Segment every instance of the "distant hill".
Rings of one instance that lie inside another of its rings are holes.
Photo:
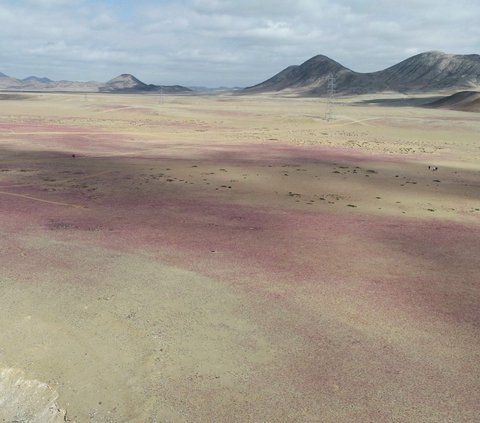
[[[463,111],[476,112],[480,112],[480,92],[474,91],[462,91],[435,101],[426,105],[426,107],[439,108],[449,109]]]
[[[105,83],[93,81],[86,82],[68,81],[53,81],[49,78],[32,76],[22,79],[11,78],[0,72],[0,90],[7,91],[25,91],[48,92],[95,92],[118,93],[162,92],[166,94],[177,93],[187,93],[192,91],[190,89],[179,85],[167,86],[159,86],[151,84],[146,84],[129,74],[123,74]]]
[[[192,92],[189,88],[177,85],[173,86],[159,86],[152,84],[146,84],[130,74],[123,74],[116,77],[99,87],[99,92],[124,93],[147,92],[179,93],[184,92]]]
[[[94,81],[86,82],[64,81],[53,81],[47,78],[30,77],[23,79],[24,80],[8,77],[0,78],[0,90],[5,91],[22,91],[45,92],[98,92],[98,89],[101,84]]]
[[[112,79],[100,87],[98,91],[105,92],[124,92],[147,91],[153,91],[157,88],[153,85],[148,85],[142,82],[132,75],[130,74],[122,74]]]
[[[47,83],[54,82],[48,78],[44,77],[43,77],[30,76],[21,80],[24,82],[34,82]]]
[[[21,81],[20,81],[5,74],[0,72],[0,89],[5,89],[3,88],[12,86],[16,87],[21,85]]]
[[[153,92],[174,93],[191,92],[192,90],[186,87],[177,85],[171,86],[159,86],[151,84],[146,84],[130,74],[123,74],[116,77],[99,87],[99,92],[106,92],[117,93],[121,92],[125,93],[146,92]]]
[[[294,93],[306,95],[325,95],[328,91],[328,78],[330,74],[335,74],[336,92],[347,95],[379,92],[386,91],[411,92],[476,88],[480,88],[480,55],[452,55],[439,52],[426,52],[412,57],[384,70],[370,73],[358,73],[325,56],[319,55],[312,58],[300,65],[290,66],[264,82],[245,89],[243,93],[277,92],[287,90]]]
[[[224,86],[216,87],[194,86],[189,86],[188,88],[197,93],[210,93],[208,94],[215,93],[230,92],[244,89],[244,87],[230,87]]]

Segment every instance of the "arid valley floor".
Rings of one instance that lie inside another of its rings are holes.
[[[480,114],[410,107],[374,97],[340,98],[333,121],[324,120],[325,105],[322,99],[257,96],[159,96],[88,94],[0,94],[0,371],[6,381],[12,373],[47,384],[34,389],[41,400],[67,411],[67,420],[79,422],[479,422],[480,407]],[[4,422],[14,414],[12,398],[4,404]],[[64,421],[62,414],[53,412],[48,422]],[[0,384],[5,396],[13,388]]]

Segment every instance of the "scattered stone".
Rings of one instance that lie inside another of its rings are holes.
[[[27,380],[22,370],[10,368],[0,369],[0,422],[62,423],[68,421],[66,411],[59,408],[56,402],[58,398],[57,392],[48,385],[37,380]]]

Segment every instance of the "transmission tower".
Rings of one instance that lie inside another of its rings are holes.
[[[335,93],[336,83],[336,78],[334,74],[330,73],[327,80],[327,99],[325,115],[325,120],[329,121],[334,120]]]
[[[163,104],[164,102],[164,91],[162,86],[160,89],[159,104]]]

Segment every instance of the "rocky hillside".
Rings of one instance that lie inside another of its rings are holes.
[[[473,88],[480,87],[480,55],[457,55],[447,54],[440,52],[427,52],[412,57],[376,74],[381,78],[390,89],[397,91],[419,91],[438,90],[462,88]]]
[[[118,76],[99,87],[99,92],[125,93],[148,92],[176,93],[182,93],[191,92],[192,90],[186,87],[180,86],[179,85],[169,86],[146,84],[130,74],[123,74]]]
[[[381,71],[369,73],[359,73],[347,68],[325,56],[316,56],[298,66],[290,66],[273,77],[259,84],[245,89],[243,93],[276,92],[286,90],[299,94],[312,95],[325,95],[328,90],[328,80],[329,74],[334,74],[336,81],[336,92],[343,94],[353,94],[370,93],[386,91],[409,92],[461,89],[480,87],[480,55],[452,55],[439,52],[427,52],[412,57],[398,64]]]
[[[122,74],[112,79],[106,83],[99,87],[99,91],[104,92],[127,92],[150,91],[154,91],[157,87],[154,85],[148,85],[139,80],[131,74]]]
[[[317,95],[327,94],[328,88],[328,79],[330,74],[335,74],[336,90],[343,92],[358,92],[356,93],[369,92],[371,89],[372,79],[369,75],[355,72],[343,66],[337,62],[323,55],[318,55],[298,66],[290,66],[273,77],[255,86],[246,88],[243,92],[258,92],[281,91],[287,89],[301,93]]]

